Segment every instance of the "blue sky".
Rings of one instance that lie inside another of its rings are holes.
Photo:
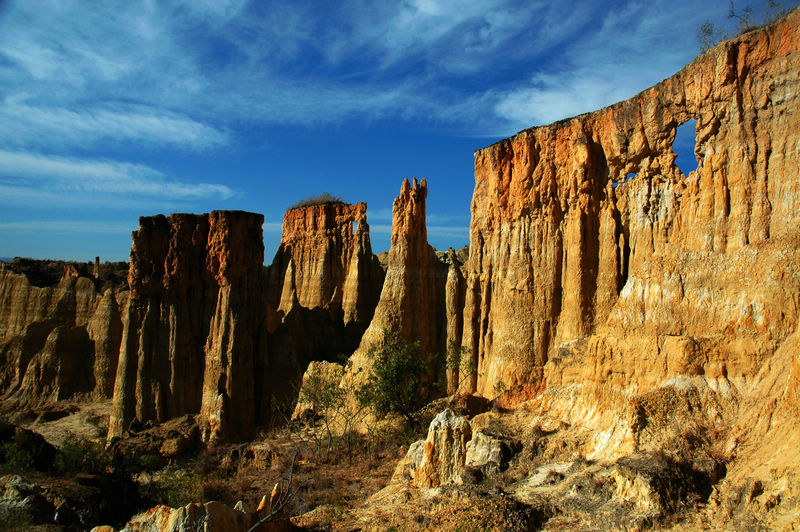
[[[674,73],[697,54],[696,29],[706,19],[726,24],[728,1],[539,2],[535,0],[280,1],[210,0],[113,2],[20,0],[0,2],[0,256],[92,260],[126,260],[139,216],[175,212],[207,212],[214,209],[242,209],[265,214],[266,262],[270,262],[279,242],[283,211],[295,201],[327,191],[349,202],[367,201],[374,252],[388,249],[392,201],[404,177],[427,177],[429,185],[428,210],[429,241],[440,250],[468,243],[469,208],[473,187],[473,151],[525,128],[599,108],[629,97]],[[752,3],[757,15],[764,8]]]

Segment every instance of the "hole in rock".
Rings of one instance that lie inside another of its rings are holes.
[[[352,224],[352,234],[355,235],[357,231],[358,226],[358,222],[357,221],[353,221]]]
[[[623,181],[619,182],[615,182],[611,185],[615,188],[619,185],[623,183],[626,183],[631,180],[635,178],[637,174],[635,173],[627,173]]]
[[[696,137],[696,120],[692,119],[677,127],[675,138],[673,144],[673,150],[677,156],[675,163],[684,175],[688,176],[690,172],[695,171],[699,165],[695,155]]]

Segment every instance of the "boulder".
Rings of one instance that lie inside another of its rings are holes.
[[[0,479],[0,489],[2,493],[0,497],[0,523],[5,523],[10,529],[16,526],[22,527],[27,524],[46,524],[53,523],[55,512],[54,507],[46,498],[41,487],[28,481],[19,475],[8,475]]]
[[[417,440],[411,444],[405,456],[400,461],[396,467],[392,476],[392,482],[410,482],[414,480],[415,473],[419,469],[422,462],[425,446],[425,440]]]
[[[471,428],[468,420],[464,416],[459,416],[448,408],[436,415],[430,424],[424,446],[422,458],[420,465],[414,475],[414,484],[420,487],[430,488],[450,483],[461,483],[461,475],[466,461],[467,445],[472,436]]]
[[[500,472],[506,469],[508,462],[514,454],[514,443],[508,440],[494,437],[483,432],[479,431],[474,433],[472,439],[467,443],[465,465],[468,468],[478,469],[485,475]]]

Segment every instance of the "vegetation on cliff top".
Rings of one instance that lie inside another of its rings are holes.
[[[301,200],[292,205],[289,210],[318,205],[331,204],[342,204],[346,203],[342,199],[327,192],[323,192],[316,196]]]
[[[724,24],[715,24],[708,19],[697,28],[697,39],[701,52],[708,50],[720,42],[753,30],[761,26],[770,24],[787,15],[797,3],[793,2],[790,7],[784,7],[782,3],[775,0],[768,0],[760,23],[753,14],[753,8],[749,4],[740,9],[736,8],[734,1],[730,0],[728,17],[729,21],[736,21],[736,29],[726,29]]]
[[[41,260],[29,258],[17,257],[2,264],[13,273],[24,274],[32,286],[43,287],[57,285],[67,268],[73,268],[79,276],[93,279],[98,289],[103,291],[108,288],[117,288],[127,286],[128,262],[106,262],[99,265],[99,276],[95,280],[92,271],[94,263],[90,262],[80,262],[56,260]]]

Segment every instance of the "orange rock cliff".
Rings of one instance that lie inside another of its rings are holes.
[[[120,310],[127,300],[127,290],[111,287],[101,292],[93,279],[79,275],[73,266],[68,265],[64,274],[56,284],[36,286],[22,274],[14,272],[5,265],[0,265],[0,389],[3,397],[30,402],[65,399],[77,396],[111,397],[122,333]]]
[[[267,344],[265,336],[265,313],[262,302],[263,272],[262,215],[235,211],[215,211],[204,215],[178,214],[140,218],[140,229],[134,232],[129,274],[130,298],[124,316],[124,330],[115,385],[109,436],[119,436],[133,419],[162,421],[187,413],[199,413],[206,440],[222,437],[249,437],[260,419],[257,406],[264,401],[256,384],[267,370]]]
[[[124,316],[124,326],[108,436],[120,436],[134,419],[163,421],[185,414],[197,414],[204,441],[250,439],[257,428],[271,423],[274,408],[270,401],[290,401],[309,361],[336,357],[356,343],[372,315],[384,274],[371,250],[365,205],[328,204],[292,209],[286,213],[282,243],[270,268],[263,267],[262,215],[237,211],[216,211],[204,215],[180,214],[140,218],[140,229],[134,233],[129,274],[130,297]]]
[[[549,386],[587,379],[627,385],[651,386],[680,374],[737,377],[753,376],[797,324],[800,272],[798,268],[800,105],[799,11],[780,24],[743,35],[704,53],[677,74],[633,98],[599,111],[525,131],[475,153],[475,178],[462,343],[478,366],[472,389],[491,397],[495,388],[529,384],[545,378]],[[697,169],[685,175],[676,167],[672,145],[678,125],[695,119]],[[582,357],[573,367],[565,366],[567,352]]]
[[[351,358],[354,372],[369,366],[368,353],[371,348],[380,344],[383,340],[384,331],[390,331],[409,342],[419,342],[420,350],[424,353],[444,354],[446,347],[447,329],[446,296],[445,291],[448,273],[447,266],[438,259],[434,249],[427,243],[426,212],[427,182],[423,178],[420,183],[415,178],[411,184],[407,179],[402,182],[400,194],[394,201],[391,245],[387,261],[386,277],[373,318],[362,338],[358,348]]]
[[[69,371],[38,371],[58,366],[56,353],[82,350],[91,341],[102,347],[91,362],[95,383],[59,384],[54,397],[109,389],[116,368],[109,435],[121,434],[133,419],[162,421],[186,413],[198,414],[206,439],[247,439],[268,420],[269,399],[277,390],[287,397],[287,382],[297,382],[310,361],[353,352],[354,368],[366,366],[368,348],[379,343],[385,328],[439,356],[457,348],[471,358],[475,371],[470,375],[448,373],[448,392],[458,389],[494,398],[504,390],[571,423],[600,409],[616,413],[635,395],[672,383],[703,382],[705,398],[715,394],[745,412],[756,412],[760,393],[773,397],[783,413],[800,410],[800,356],[797,355],[800,270],[800,10],[779,22],[717,45],[670,78],[618,105],[542,127],[532,128],[476,152],[468,261],[462,267],[452,255],[443,263],[428,244],[425,224],[426,181],[404,182],[394,203],[392,237],[385,278],[371,250],[365,206],[334,203],[291,209],[284,218],[284,236],[271,268],[263,268],[262,215],[223,211],[142,218],[133,236],[129,281],[130,293],[83,291],[84,277],[65,277],[56,287],[32,288],[21,276],[0,269],[0,374],[5,395],[27,387],[43,395],[56,391],[53,384],[76,380]],[[676,165],[672,146],[678,125],[695,119],[697,169],[685,175]],[[626,416],[618,427],[596,425],[630,444],[640,445]]]
[[[287,210],[284,219],[281,243],[271,266],[268,299],[269,305],[286,315],[295,304],[308,309],[322,308],[327,310],[333,319],[341,320],[347,331],[347,338],[341,352],[352,352],[372,318],[383,285],[384,273],[372,251],[366,215],[367,204],[326,203]]]
[[[448,372],[448,386],[494,399],[498,409],[467,419],[445,409],[430,424],[427,439],[412,444],[394,474],[400,480],[375,497],[388,506],[396,496],[408,507],[412,485],[424,487],[468,484],[476,463],[476,450],[488,457],[495,431],[526,439],[518,465],[535,456],[538,468],[523,470],[524,480],[510,485],[514,498],[555,515],[545,528],[633,528],[671,525],[660,520],[634,522],[648,512],[663,520],[665,503],[633,485],[651,482],[654,463],[689,464],[694,477],[678,481],[676,493],[707,484],[681,528],[791,529],[797,528],[800,389],[800,224],[800,8],[785,18],[717,45],[668,79],[630,99],[598,111],[524,131],[475,153],[475,188],[472,202],[469,258],[463,268],[465,286],[463,322],[454,321],[451,304],[460,296],[457,271],[448,276],[448,338],[462,326],[460,349],[474,363],[471,378]],[[684,174],[676,165],[672,147],[678,126],[694,119],[697,169]],[[603,467],[625,468],[639,461],[640,473],[597,475]],[[598,507],[592,485],[618,491]],[[542,453],[550,436],[555,447]],[[591,471],[588,478],[568,470]]]

